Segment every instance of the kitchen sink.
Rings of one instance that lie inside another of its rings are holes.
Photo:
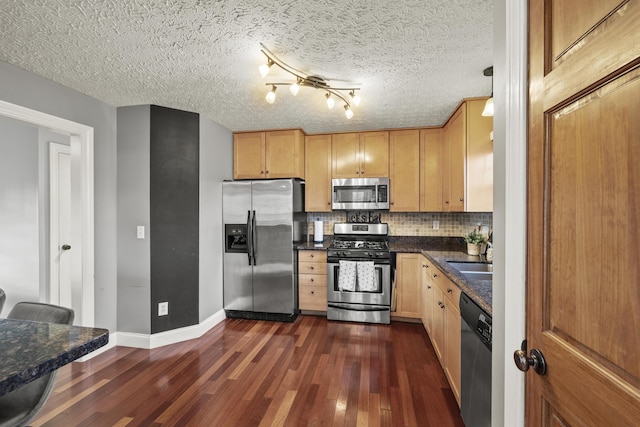
[[[460,272],[465,278],[472,280],[492,280],[493,270],[493,264],[488,263],[472,262],[448,262],[449,265]]]

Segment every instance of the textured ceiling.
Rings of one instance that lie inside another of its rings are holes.
[[[442,125],[463,97],[488,96],[491,92],[491,79],[483,75],[482,70],[492,64],[492,0],[312,0],[217,0],[1,0],[0,5],[0,60],[13,64],[115,106],[153,104],[200,113],[232,131],[300,127],[310,133]],[[340,104],[328,111],[322,91],[303,87],[295,98],[284,88],[278,89],[276,102],[270,106],[264,99],[267,89],[264,83],[275,76],[262,79],[257,70],[266,58],[260,51],[261,42],[281,60],[307,74],[360,83],[362,102],[348,121]]]

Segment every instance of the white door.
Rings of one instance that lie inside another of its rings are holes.
[[[77,309],[72,304],[71,269],[71,259],[73,255],[73,249],[70,244],[71,240],[71,198],[70,147],[65,145],[51,142],[49,147],[50,161],[50,303]]]

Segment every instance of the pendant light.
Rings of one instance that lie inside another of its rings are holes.
[[[491,97],[486,101],[484,108],[481,114],[481,115],[486,117],[490,117],[494,115],[493,94],[493,68],[492,66],[487,68],[483,71],[484,76],[489,76],[491,77],[492,87]]]

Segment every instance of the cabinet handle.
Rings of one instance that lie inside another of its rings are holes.
[[[459,201],[462,202],[465,200],[462,198],[460,198]]]
[[[310,258],[314,258],[314,254],[310,254],[309,256]]]
[[[312,278],[311,277],[310,282],[314,282],[314,278]]]
[[[431,286],[429,285],[427,285],[427,289],[431,289]]]
[[[445,201],[445,204],[449,204],[449,201]]]
[[[267,170],[266,173],[267,174],[270,172]]]
[[[310,270],[314,270],[316,268],[314,266],[310,266],[309,268]]]
[[[434,274],[433,276],[434,278],[438,277],[438,274]]]
[[[264,174],[264,172],[265,171],[261,170],[261,174]]]
[[[357,176],[360,172],[358,171],[356,171]]]
[[[314,293],[314,291],[311,291],[312,296]]]
[[[452,292],[451,288],[448,288],[447,291],[448,293],[452,293]]]

